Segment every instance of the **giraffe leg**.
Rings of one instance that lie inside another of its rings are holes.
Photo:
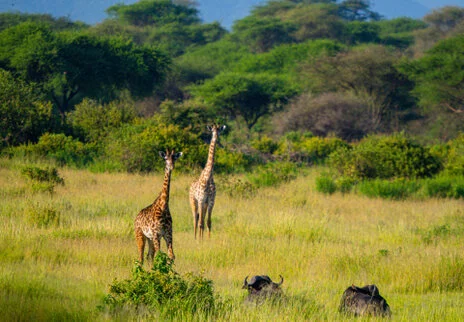
[[[175,256],[173,250],[172,234],[166,234],[165,237],[166,244],[168,249],[168,257],[173,261],[175,260]]]
[[[203,239],[204,233],[204,229],[207,210],[207,205],[206,203],[202,203],[201,205],[200,216],[200,224],[199,222],[200,230],[200,239]]]
[[[161,236],[158,234],[156,234],[153,239],[154,253],[154,255],[156,255],[160,249],[160,242]]]
[[[143,264],[143,255],[145,246],[146,238],[143,234],[142,230],[140,229],[136,229],[135,234],[136,241],[138,250],[140,264]]]
[[[208,205],[207,212],[207,220],[208,234],[208,238],[210,238],[212,226],[211,221],[211,216],[214,205],[214,201],[213,201]]]
[[[148,243],[148,247],[147,260],[151,263],[153,262],[154,254],[155,253],[154,248],[154,244],[152,239],[147,238]]]
[[[198,209],[198,204],[194,197],[192,195],[190,198],[190,203],[192,211],[193,216],[194,234],[195,240],[197,235],[197,230],[199,218]]]

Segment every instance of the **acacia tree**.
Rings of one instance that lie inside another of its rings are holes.
[[[419,103],[424,107],[433,107],[441,109],[445,109],[455,114],[459,114],[464,115],[464,35],[449,38],[438,43],[421,58],[416,60],[403,62],[400,66],[400,70],[407,74],[411,79],[415,81],[415,87],[413,92],[419,99]]]
[[[262,117],[282,108],[290,99],[298,93],[298,89],[283,78],[275,75],[265,74],[245,74],[228,72],[230,73],[221,73],[214,78],[206,81],[201,85],[190,88],[195,97],[203,99],[207,103],[217,108],[219,112],[222,110],[229,114],[230,117],[234,118],[241,116],[250,130],[258,121]]]
[[[120,90],[128,89],[136,98],[150,94],[156,86],[162,83],[170,62],[167,56],[155,48],[144,46],[137,46],[131,41],[116,37],[106,38],[93,36],[86,33],[72,32],[55,33],[47,25],[28,22],[5,30],[0,33],[0,67],[16,72],[25,80],[35,82],[41,85],[42,89],[55,104],[63,119],[72,106],[71,102],[76,103],[83,97],[89,97],[104,101],[112,100]]]
[[[320,57],[305,64],[302,69],[301,77],[302,81],[308,79],[308,89],[315,93],[338,92],[348,93],[364,101],[367,107],[365,111],[372,123],[371,128],[375,131],[388,127],[388,121],[392,114],[410,108],[413,102],[409,94],[412,85],[401,72],[394,68],[400,58],[399,54],[379,45],[372,45],[345,52],[342,52],[333,57]]]
[[[44,100],[43,96],[35,84],[29,84],[22,80],[13,77],[10,72],[0,69],[0,147],[17,145],[23,143],[36,141],[39,136],[51,128],[53,122],[52,113],[52,104]]]

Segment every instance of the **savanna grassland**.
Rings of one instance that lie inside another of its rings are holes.
[[[187,175],[173,172],[170,205],[174,223],[175,270],[182,274],[192,272],[200,274],[213,281],[215,293],[230,304],[210,319],[224,321],[330,321],[351,319],[339,314],[337,310],[341,294],[352,283],[360,286],[375,283],[388,302],[395,321],[459,321],[464,319],[463,301],[464,297],[464,204],[462,200],[440,199],[393,201],[370,199],[352,194],[325,195],[315,191],[314,179],[322,169],[313,167],[293,181],[276,187],[259,189],[252,197],[232,197],[223,190],[224,177],[216,176],[218,193],[214,210],[212,237],[201,242],[194,240],[192,218],[188,202],[188,187],[198,174]],[[129,320],[143,319],[130,312],[116,317],[98,309],[112,281],[129,278],[137,254],[133,231],[133,221],[138,211],[152,202],[161,189],[162,175],[97,174],[82,170],[58,169],[66,184],[54,187],[54,193],[42,192],[21,175],[21,164],[3,159],[0,163],[0,315],[2,321]],[[280,273],[285,279],[283,287],[287,299],[275,305],[265,304],[257,308],[242,304],[246,293],[241,288],[245,275],[266,274],[277,281]],[[205,320],[199,316],[186,316],[181,320]],[[162,250],[167,250],[163,241]]]

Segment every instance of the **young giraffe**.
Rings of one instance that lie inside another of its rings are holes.
[[[167,150],[166,153],[161,151],[158,153],[165,161],[166,165],[162,191],[152,204],[140,211],[135,220],[135,234],[139,255],[139,261],[143,265],[143,257],[146,240],[149,247],[147,257],[148,261],[153,261],[155,253],[159,251],[161,236],[165,239],[168,250],[168,255],[171,260],[175,259],[172,243],[172,218],[169,209],[169,198],[171,174],[175,162],[182,154],[182,152],[175,153],[173,149],[172,151]]]
[[[194,235],[196,240],[198,225],[200,229],[199,234],[201,240],[203,238],[204,230],[204,221],[207,214],[208,237],[210,237],[211,229],[211,214],[214,206],[216,191],[216,189],[213,177],[213,172],[215,149],[219,135],[226,127],[225,125],[221,126],[215,125],[211,126],[207,126],[208,130],[212,132],[212,137],[209,149],[208,157],[206,165],[200,176],[199,180],[192,183],[189,196],[194,220]]]

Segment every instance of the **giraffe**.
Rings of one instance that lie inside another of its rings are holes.
[[[148,261],[153,261],[155,253],[159,251],[161,236],[165,239],[168,249],[168,255],[172,262],[175,258],[172,243],[172,218],[169,209],[169,199],[171,175],[175,162],[182,154],[182,152],[178,152],[166,150],[166,152],[160,151],[159,155],[166,161],[163,185],[161,192],[152,204],[146,207],[140,211],[135,220],[135,236],[138,249],[140,264],[143,264],[143,257],[145,245],[147,241],[149,247],[147,257]]]
[[[208,237],[210,237],[211,229],[211,214],[214,206],[216,191],[216,189],[213,177],[214,158],[216,145],[219,135],[226,127],[225,125],[221,126],[215,125],[207,126],[207,129],[212,132],[212,139],[209,148],[208,157],[206,165],[197,181],[193,182],[190,188],[189,198],[193,216],[194,226],[194,235],[196,240],[198,226],[200,228],[199,235],[201,240],[203,238],[205,221],[205,217],[207,216]]]

